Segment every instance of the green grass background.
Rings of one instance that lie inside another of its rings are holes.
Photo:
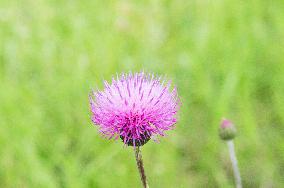
[[[284,1],[280,0],[267,1],[259,0],[217,0],[213,1],[203,0],[190,1],[186,0],[165,1],[159,0],[138,1],[44,0],[0,0],[0,187],[87,187],[110,188],[141,187],[132,148],[123,148],[122,142],[104,140],[97,134],[97,128],[91,124],[88,100],[88,94],[92,88],[102,88],[102,79],[110,80],[112,75],[117,73],[143,70],[164,75],[178,86],[182,104],[176,129],[169,132],[167,138],[161,138],[161,143],[150,142],[143,147],[143,155],[150,188],[216,187],[235,187],[226,144],[218,139],[218,126],[222,117],[227,117],[235,123],[239,133],[235,141],[237,154],[244,187],[280,188],[284,186],[284,27]]]

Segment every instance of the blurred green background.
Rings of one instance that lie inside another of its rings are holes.
[[[162,138],[160,143],[150,142],[143,147],[143,156],[150,187],[154,188],[197,187],[235,187],[226,144],[218,139],[218,126],[222,117],[227,117],[235,123],[239,134],[235,141],[244,187],[280,188],[284,186],[284,31],[284,1],[280,0],[269,1],[257,0],[246,1],[242,0],[198,0],[194,1],[182,0],[169,1],[155,0],[149,1],[29,0],[0,0],[0,187],[87,187],[110,188],[141,187],[132,148],[123,148],[121,141],[110,141],[102,139],[91,122],[88,100],[88,94],[92,88],[102,88],[102,79],[110,80],[112,75],[117,73],[143,70],[164,75],[178,86],[180,96],[183,103],[179,114],[180,120],[174,131],[168,132],[168,137]]]

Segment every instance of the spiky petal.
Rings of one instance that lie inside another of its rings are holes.
[[[117,139],[118,137],[122,138],[124,143],[128,145],[140,146],[145,144],[152,136],[157,135],[164,136],[164,131],[172,129],[177,120],[176,115],[179,108],[179,99],[176,88],[171,89],[171,83],[164,84],[164,82],[160,77],[156,77],[152,74],[142,73],[128,74],[122,74],[115,79],[113,78],[111,84],[104,82],[104,91],[95,91],[90,96],[90,103],[92,115],[92,120],[95,125],[99,126],[99,131],[105,136],[110,139],[113,138]]]

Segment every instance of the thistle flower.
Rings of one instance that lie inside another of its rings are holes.
[[[235,178],[236,188],[242,188],[242,185],[240,173],[238,166],[237,156],[236,156],[234,143],[233,140],[235,138],[236,134],[236,129],[233,123],[229,120],[223,118],[219,129],[219,135],[222,140],[226,141],[228,146],[230,158],[231,160]]]
[[[219,135],[221,139],[226,140],[231,140],[235,138],[236,134],[236,132],[237,132],[235,127],[233,123],[230,121],[226,119],[222,119],[222,120],[219,130]]]
[[[159,77],[142,72],[133,74],[132,73],[119,75],[116,80],[113,77],[111,85],[105,81],[103,91],[95,91],[89,96],[93,123],[99,127],[99,131],[106,137],[110,139],[120,137],[124,143],[130,146],[141,146],[148,142],[153,136],[158,135],[165,136],[165,131],[173,129],[176,122],[177,121],[176,116],[179,106],[179,100],[176,88],[171,89],[171,82],[166,83]]]

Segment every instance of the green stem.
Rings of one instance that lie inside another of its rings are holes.
[[[240,172],[238,168],[237,160],[235,152],[234,144],[233,140],[231,140],[227,141],[227,142],[229,150],[229,152],[233,168],[236,185],[236,188],[242,188],[242,184],[241,179]]]

